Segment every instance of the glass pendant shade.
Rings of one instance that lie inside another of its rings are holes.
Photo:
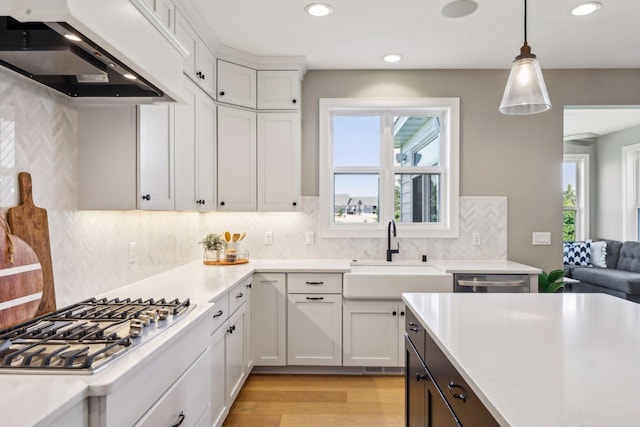
[[[548,110],[552,107],[539,64],[535,56],[531,55],[531,57],[518,58],[514,61],[503,96],[499,109],[500,113],[511,115],[522,115],[540,113]]]

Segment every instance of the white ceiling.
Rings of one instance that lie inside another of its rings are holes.
[[[451,0],[326,0],[334,9],[334,13],[322,19],[305,14],[304,7],[312,0],[181,0],[195,8],[221,44],[258,56],[305,56],[308,69],[437,69],[460,68],[507,69],[522,45],[524,1],[520,0],[477,0],[478,7],[474,14],[461,18],[445,18],[439,11]],[[528,0],[528,42],[544,68],[640,68],[640,32],[638,25],[640,14],[640,0],[601,0],[602,8],[594,14],[583,17],[570,16],[568,9],[582,0]],[[392,52],[403,54],[404,60],[394,65],[381,62],[381,55]]]
[[[607,107],[600,106],[592,108],[574,108],[566,107],[564,110],[564,137],[575,135],[592,133],[601,136],[636,126],[640,125],[640,105],[634,108],[628,107]]]

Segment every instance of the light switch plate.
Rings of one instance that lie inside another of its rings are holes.
[[[477,246],[481,244],[481,233],[477,232],[473,232],[472,237],[472,245]]]
[[[551,233],[549,232],[533,232],[532,235],[532,244],[535,245],[551,245]]]
[[[305,241],[306,245],[313,245],[315,242],[315,233],[312,231],[307,231],[305,235]]]

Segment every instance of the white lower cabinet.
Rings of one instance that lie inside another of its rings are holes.
[[[153,427],[165,425],[178,425],[186,427],[209,424],[208,420],[203,420],[204,423],[200,423],[202,417],[209,408],[211,397],[210,387],[207,381],[202,378],[211,378],[211,350],[208,348],[154,405],[141,420],[136,423],[135,427]]]
[[[351,301],[345,300],[343,306],[343,366],[382,367],[396,367],[404,365],[404,336],[403,332],[404,324],[404,304],[397,301]]]
[[[230,316],[226,330],[225,347],[225,361],[226,367],[225,372],[226,394],[226,398],[229,405],[233,402],[240,390],[247,376],[247,372],[245,362],[245,348],[246,304],[239,307],[237,311]]]
[[[258,273],[253,275],[252,287],[253,345],[255,366],[286,366],[286,277],[284,273]]]
[[[288,350],[287,359],[289,365],[341,366],[342,362],[342,294],[288,294]]]
[[[52,420],[46,422],[46,427],[89,427],[88,410],[88,401],[85,399],[75,405],[64,413]]]
[[[210,408],[212,425],[215,427],[221,426],[227,416],[230,405],[227,405],[226,395],[225,374],[226,370],[225,355],[225,342],[227,331],[224,326],[220,326],[211,336],[211,352],[212,366],[210,380],[211,378],[211,403]]]

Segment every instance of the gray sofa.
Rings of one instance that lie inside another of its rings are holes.
[[[572,278],[579,281],[571,286],[571,292],[605,293],[635,302],[640,302],[640,242],[628,241],[623,243],[619,241],[602,239],[607,242],[606,262],[607,268],[565,265],[565,276]]]

